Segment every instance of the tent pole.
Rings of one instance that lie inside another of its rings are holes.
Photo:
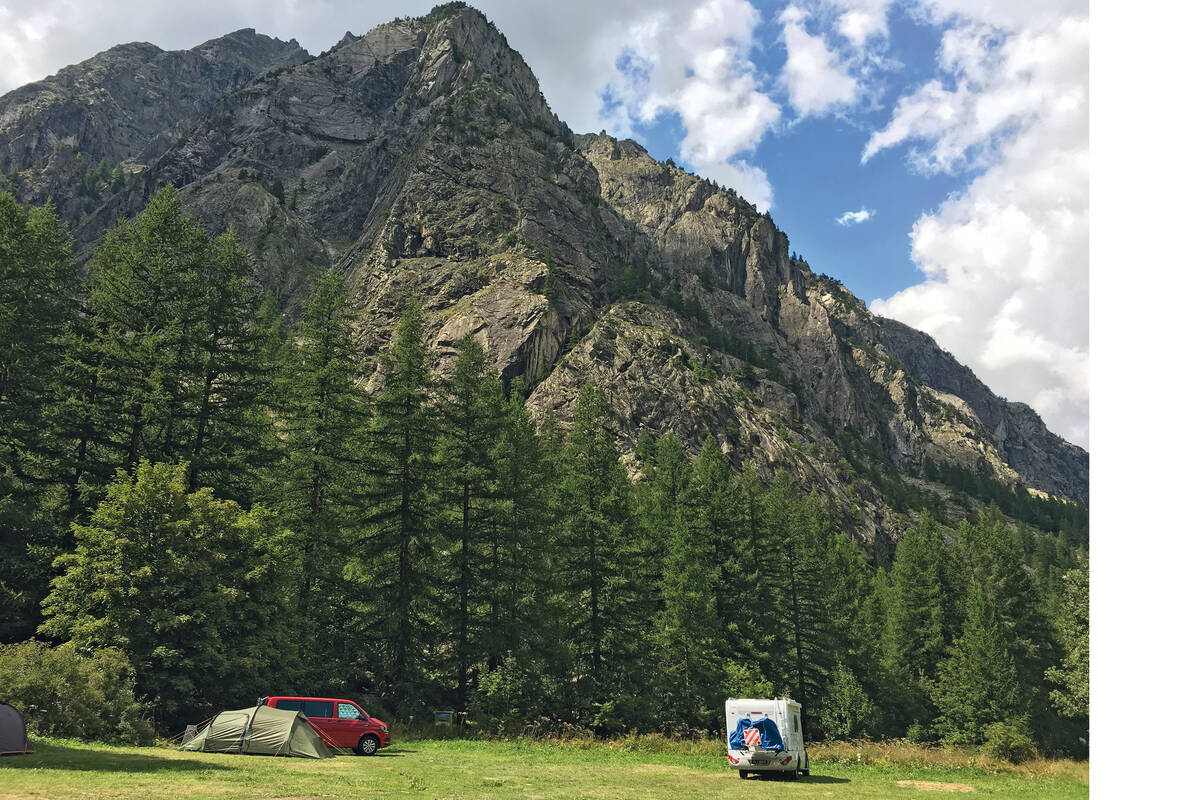
[[[246,738],[256,716],[258,711],[263,706],[256,706],[254,712],[249,717],[243,732],[243,735],[239,744],[239,754],[244,754]]]

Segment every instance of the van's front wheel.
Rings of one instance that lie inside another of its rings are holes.
[[[356,748],[356,752],[360,755],[369,756],[376,754],[379,748],[380,740],[371,733],[361,738]]]

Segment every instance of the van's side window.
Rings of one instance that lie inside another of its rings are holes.
[[[305,715],[311,718],[331,718],[334,716],[333,711],[333,701],[305,701]]]
[[[337,703],[338,718],[350,720],[362,718],[356,707],[347,703]]]
[[[299,711],[305,711],[304,701],[300,700],[278,700],[275,707],[282,710]]]

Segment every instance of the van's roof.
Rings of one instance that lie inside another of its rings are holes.
[[[272,701],[281,700],[295,700],[325,702],[337,702],[346,703],[358,706],[356,702],[352,700],[342,698],[303,696],[270,696],[265,699],[268,704]]]
[[[781,698],[730,698],[726,700],[726,705],[735,704],[741,705],[746,704],[778,704],[780,703],[792,705],[800,705],[798,702],[786,697]]]

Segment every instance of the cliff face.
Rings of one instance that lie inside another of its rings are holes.
[[[223,97],[242,88],[267,71],[306,60],[310,55],[294,41],[285,42],[244,29],[183,51],[165,51],[148,42],[119,45],[35,83],[20,87],[0,97],[0,173],[13,174],[15,187],[26,203],[54,199],[62,214],[74,219],[92,212],[101,202],[99,194],[84,186],[84,171],[103,162],[112,167],[122,162],[143,164],[162,154]]]
[[[599,385],[613,408],[615,433],[632,471],[639,468],[632,449],[641,436],[675,432],[693,452],[712,434],[740,468],[789,470],[805,485],[833,499],[850,534],[894,538],[911,522],[883,487],[901,485],[928,498],[949,498],[948,489],[919,477],[926,463],[951,463],[976,474],[1087,502],[1088,454],[1048,432],[1030,408],[999,399],[927,336],[873,314],[839,284],[790,256],[788,237],[744,200],[674,166],[657,162],[634,142],[573,133],[549,110],[527,65],[490,23],[474,10],[451,4],[420,18],[388,22],[312,60],[292,45],[243,31],[174,55],[146,45],[125,45],[0,99],[0,158],[7,158],[9,181],[28,193],[68,155],[125,160],[129,173],[72,214],[83,251],[114,221],[136,212],[157,187],[174,182],[189,210],[215,232],[232,225],[257,258],[260,278],[294,314],[314,273],[334,266],[346,273],[360,317],[358,332],[368,386],[376,385],[375,362],[407,297],[417,297],[429,314],[429,339],[447,367],[457,338],[475,332],[506,379],[524,378],[535,413],[570,423],[578,391],[587,383]],[[135,96],[109,87],[133,85],[161,62],[205,85],[186,104],[178,91],[155,112],[142,110]],[[76,94],[104,90],[111,108],[96,131]]]

